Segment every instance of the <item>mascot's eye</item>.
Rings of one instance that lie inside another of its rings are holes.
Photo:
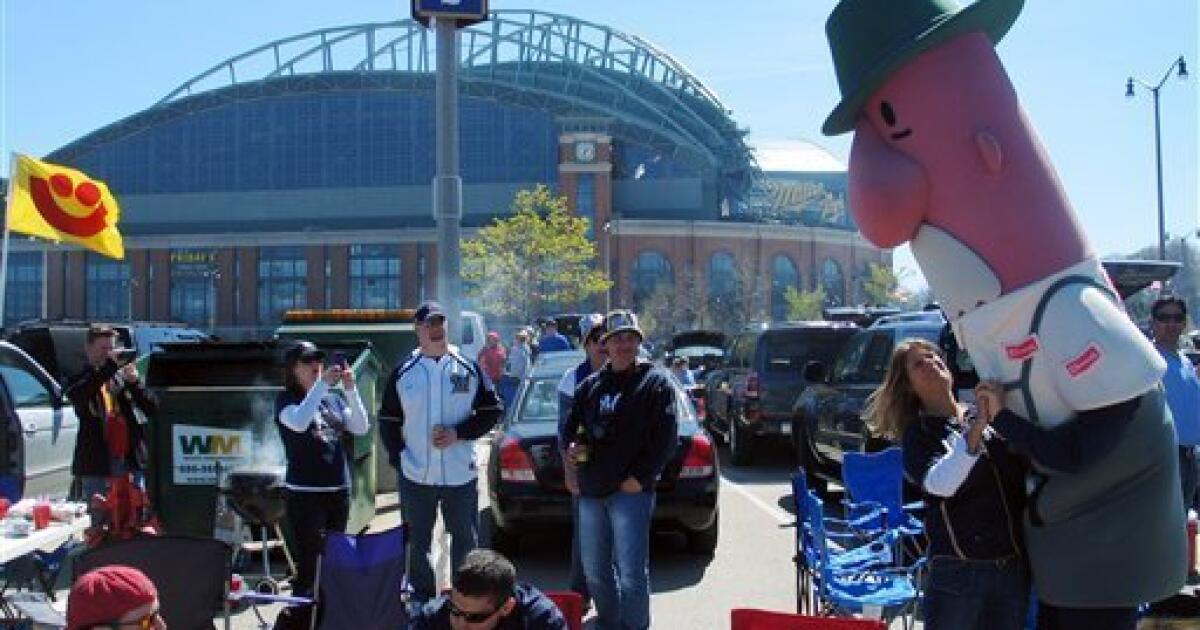
[[[889,126],[895,126],[897,120],[895,112],[893,108],[889,102],[883,101],[880,106],[880,113],[885,123]]]

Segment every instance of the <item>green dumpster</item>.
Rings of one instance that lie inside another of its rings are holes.
[[[291,342],[212,343],[162,345],[163,351],[150,355],[146,378],[148,388],[159,397],[159,411],[147,426],[151,460],[147,483],[153,504],[167,533],[211,537],[217,493],[217,468],[224,471],[242,469],[282,469],[287,464],[274,416],[274,404],[283,382],[283,354]],[[351,511],[347,531],[360,531],[375,516],[375,446],[378,381],[381,365],[368,342],[317,342],[329,355],[341,351],[350,363],[371,424],[367,435],[347,438],[351,477]]]

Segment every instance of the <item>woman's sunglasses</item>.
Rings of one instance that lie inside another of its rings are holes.
[[[1165,323],[1184,323],[1186,320],[1186,315],[1179,313],[1177,314],[1158,314],[1154,315],[1154,320]]]
[[[485,621],[497,613],[500,609],[499,607],[488,612],[466,612],[457,607],[451,600],[447,599],[448,611],[453,616],[464,620],[469,623],[480,623]]]

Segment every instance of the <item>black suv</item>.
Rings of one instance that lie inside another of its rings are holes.
[[[812,385],[799,394],[793,410],[793,428],[791,432],[797,461],[806,471],[810,487],[823,492],[828,480],[841,481],[842,453],[877,450],[867,443],[872,439],[860,415],[867,396],[882,384],[893,350],[899,342],[912,338],[920,338],[937,344],[945,322],[939,311],[925,311],[884,317],[852,338],[832,362],[822,361],[805,365],[805,377]]]
[[[704,380],[706,403],[706,424],[712,434],[721,436],[729,442],[732,464],[746,465],[752,462],[755,443],[760,439],[789,436],[792,429],[792,407],[796,398],[808,383],[803,374],[804,365],[812,361],[828,363],[838,351],[859,329],[855,324],[843,322],[810,321],[758,325],[749,327],[733,336],[726,354],[726,364],[709,372]]]

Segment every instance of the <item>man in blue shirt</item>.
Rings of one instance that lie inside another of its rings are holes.
[[[1166,361],[1168,366],[1163,381],[1169,407],[1174,420],[1179,447],[1181,480],[1185,510],[1200,507],[1197,495],[1197,489],[1200,471],[1197,465],[1197,452],[1200,445],[1200,381],[1192,364],[1179,349],[1179,338],[1185,327],[1187,318],[1187,305],[1181,297],[1165,296],[1157,299],[1152,305],[1151,314],[1153,319],[1152,330],[1155,346]]]
[[[559,351],[570,350],[571,345],[568,339],[558,332],[557,323],[553,318],[547,318],[542,323],[542,335],[539,340],[538,344],[539,352]]]

